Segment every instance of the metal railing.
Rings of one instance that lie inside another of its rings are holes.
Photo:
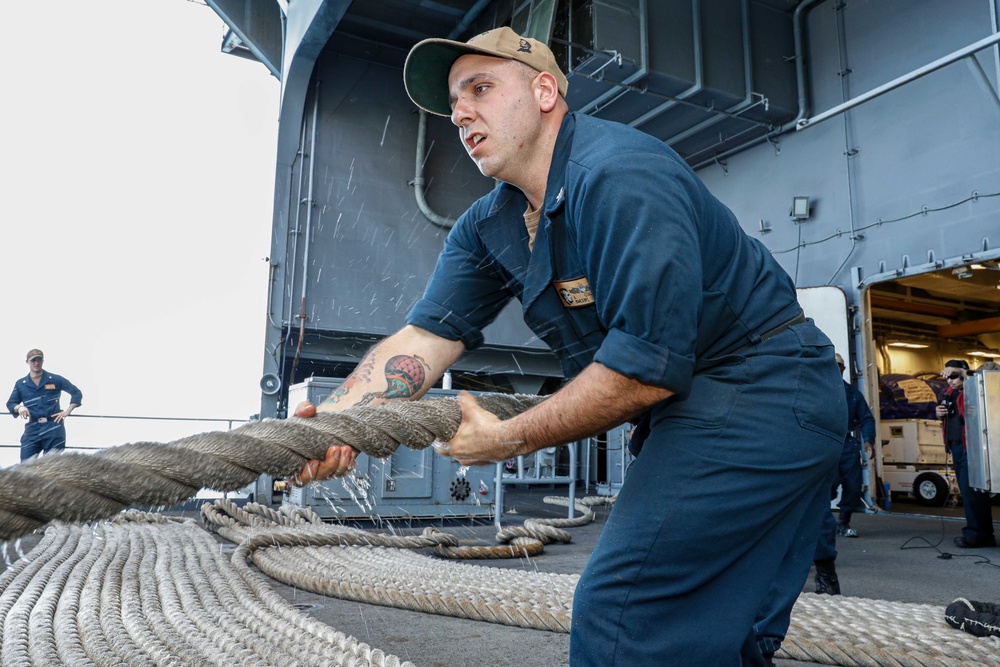
[[[133,421],[176,422],[226,424],[226,430],[232,430],[235,424],[241,424],[250,421],[249,419],[223,418],[179,417],[151,416],[119,415],[103,415],[81,414],[73,412],[71,419],[75,421],[81,419],[89,419]],[[95,446],[67,444],[66,450],[81,451],[94,451],[105,449],[105,446]],[[20,443],[0,444],[0,451],[13,449],[20,450]],[[2,414],[8,416],[14,414],[4,409]]]

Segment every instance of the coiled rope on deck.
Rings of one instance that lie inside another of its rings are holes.
[[[342,599],[566,633],[570,629],[573,589],[564,588],[546,604],[552,605],[539,616],[536,597],[546,592],[553,582],[532,572],[448,563],[406,551],[376,547],[380,537],[366,532],[368,538],[326,539],[324,533],[356,530],[323,522],[309,510],[285,508],[278,512],[252,504],[241,510],[228,501],[202,506],[206,521],[226,538],[243,545],[232,558],[250,558],[267,575],[286,584]],[[822,596],[806,593],[799,598],[793,610],[789,631],[778,656],[818,664],[848,667],[1000,667],[1000,637],[979,638],[953,629],[945,623],[940,606],[838,596]],[[294,537],[268,544],[267,535],[296,526],[302,531]],[[575,501],[578,510],[585,504],[612,504],[612,498],[587,498]],[[546,497],[546,502],[568,504],[566,498]],[[558,575],[571,578],[566,583],[579,579],[576,575]],[[414,548],[429,545],[412,542]],[[350,543],[366,545],[351,548]]]
[[[92,525],[50,524],[36,548],[0,575],[0,665],[72,665],[80,667],[179,665],[213,665],[217,667],[351,666],[408,667],[413,665],[310,618],[280,597],[263,577],[246,567],[234,567],[213,537],[190,520],[172,520],[128,510],[109,522]]]
[[[807,593],[799,597],[793,609],[789,631],[777,656],[821,664],[853,667],[1000,667],[1000,637],[978,638],[952,628],[945,622],[942,607],[938,605],[905,603],[841,596],[818,595]]]
[[[224,492],[240,489],[264,473],[279,477],[297,474],[309,459],[322,459],[330,446],[348,445],[375,458],[386,458],[401,445],[422,450],[437,440],[451,440],[461,421],[461,409],[455,398],[435,398],[416,401],[398,401],[375,407],[357,406],[338,413],[320,413],[314,418],[267,419],[248,423],[230,431],[207,432],[166,443],[138,442],[105,449],[93,454],[66,452],[45,456],[0,470],[0,541],[30,533],[51,521],[88,521],[112,516],[128,505],[152,507],[174,505],[194,496],[202,487]],[[505,420],[541,402],[543,397],[505,394],[483,394],[476,397],[481,407]]]
[[[308,510],[274,511],[252,502],[241,509],[225,499],[201,506],[206,523],[222,536],[238,545],[233,556],[233,562],[251,560],[265,574],[290,586],[340,599],[533,629],[570,632],[573,593],[579,576],[480,566],[444,561],[408,550],[429,547],[447,558],[473,558],[528,557],[537,555],[546,536],[531,532],[513,539],[509,546],[493,547],[459,546],[457,538],[430,527],[417,536],[382,535],[335,524],[325,524]],[[585,515],[574,519],[539,519],[534,522],[555,521],[567,525],[581,525],[594,520],[593,512],[580,502],[575,507]],[[545,502],[568,505],[566,499],[546,497]]]

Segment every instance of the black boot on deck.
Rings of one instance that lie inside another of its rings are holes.
[[[819,594],[840,595],[840,590],[839,581],[834,564],[835,560],[833,558],[814,562],[815,570],[815,592]]]

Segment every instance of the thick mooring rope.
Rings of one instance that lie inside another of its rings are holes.
[[[110,517],[128,506],[172,506],[194,496],[202,487],[224,492],[240,489],[261,475],[290,476],[301,470],[307,460],[322,458],[330,446],[349,445],[376,458],[386,458],[402,444],[413,449],[423,449],[437,440],[451,440],[461,421],[461,410],[455,398],[438,398],[415,401],[398,401],[375,407],[353,407],[338,413],[320,413],[314,418],[267,419],[246,424],[232,430],[199,434],[166,443],[144,442],[126,444],[94,453],[64,452],[32,460],[0,470],[0,541],[31,533],[52,520],[85,521]],[[504,394],[483,394],[476,397],[481,407],[505,420],[539,403],[542,397]]]
[[[263,577],[246,567],[235,569],[214,538],[190,520],[178,521],[131,511],[120,514],[113,522],[91,525],[53,523],[33,551],[0,575],[0,664],[7,666],[156,667],[171,665],[212,665],[218,667],[325,665],[395,667],[412,665],[308,617],[280,597]]]
[[[202,506],[206,521],[224,537],[240,545],[233,559],[251,558],[261,571],[283,583],[340,599],[560,632],[570,630],[573,590],[567,586],[579,578],[575,575],[552,575],[450,563],[389,547],[427,547],[450,542],[451,536],[431,531],[414,538],[378,535],[323,522],[309,509],[283,508],[280,512],[252,504],[241,510],[228,501]],[[1000,637],[979,638],[947,626],[941,606],[805,593],[796,601],[790,629],[778,657],[825,665],[849,667],[1000,667]],[[568,585],[543,600],[539,598],[557,582]],[[611,499],[587,498],[577,501],[577,510],[585,503],[610,503]],[[565,498],[547,497],[546,502],[569,504]],[[364,533],[345,538],[346,533]]]
[[[418,536],[383,535],[333,524],[325,524],[307,510],[277,512],[253,503],[239,509],[231,501],[221,500],[201,507],[207,523],[222,536],[238,545],[233,557],[234,563],[251,559],[260,570],[277,581],[319,594],[354,601],[513,626],[569,633],[573,594],[579,576],[479,566],[443,561],[406,550],[427,547],[448,558],[530,557],[539,553],[548,535],[531,532],[515,538],[497,536],[500,541],[511,541],[508,547],[459,547],[457,538],[430,527]],[[575,506],[585,514],[577,519],[539,519],[534,522],[555,521],[567,525],[581,525],[594,520],[593,512],[582,503]],[[564,498],[545,498],[552,504],[569,504]]]
[[[850,667],[1000,667],[1000,637],[979,638],[952,628],[944,621],[944,607],[938,605],[903,603],[853,597],[818,595],[807,593],[800,596],[793,609],[791,626],[778,656],[809,662]]]

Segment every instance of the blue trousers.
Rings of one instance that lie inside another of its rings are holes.
[[[26,425],[20,441],[20,460],[23,461],[43,452],[48,452],[65,448],[66,440],[66,432],[63,424],[49,421],[43,423],[31,422]]]
[[[835,559],[837,555],[836,544],[836,539],[837,519],[831,510],[825,512],[820,525],[820,534],[812,558],[813,561],[818,561],[831,559]]]
[[[958,485],[962,496],[963,509],[966,519],[966,525],[962,530],[963,536],[974,541],[987,540],[994,535],[991,501],[988,494],[974,489],[969,484],[968,459],[966,449],[962,443],[949,444],[948,448],[951,453]]]
[[[841,489],[840,512],[840,523],[848,523],[850,516],[861,504],[862,472],[859,442],[849,439],[844,445],[838,466],[837,473],[830,492],[831,501],[836,495],[838,485]],[[836,558],[836,532],[838,520],[833,513],[828,511],[824,515],[821,522],[820,534],[813,557],[814,561]]]
[[[801,589],[807,577],[822,511],[829,511],[829,488],[845,435],[846,399],[829,340],[807,321],[697,374],[688,396],[659,407],[653,415],[650,434],[626,478],[607,523],[575,592],[569,659],[573,667],[651,666],[692,667],[737,667],[742,664],[741,649],[753,635],[753,624],[777,579]],[[810,557],[792,567],[786,558],[808,546]]]
[[[861,463],[861,451],[860,444],[854,439],[845,441],[838,467],[838,478],[837,482],[841,487],[841,498],[839,505],[841,522],[849,521],[850,515],[860,507],[863,482],[863,475]],[[833,487],[833,495],[835,496],[837,488]]]

